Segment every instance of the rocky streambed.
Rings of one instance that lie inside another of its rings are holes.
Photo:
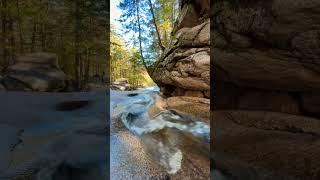
[[[110,130],[109,127],[108,100],[107,91],[102,91],[78,93],[58,93],[4,92],[0,93],[1,100],[0,137],[0,179],[72,180],[106,179],[209,179],[210,170],[209,149],[209,127],[206,122],[194,117],[176,111],[166,110],[159,105],[158,92],[153,89],[144,89],[135,91],[127,92],[111,91],[110,109],[111,113]]]
[[[110,135],[111,148],[110,157],[110,168],[113,179],[209,179],[210,175],[210,160],[209,156],[210,126],[201,119],[183,113],[178,111],[164,109],[158,95],[158,90],[154,88],[148,88],[129,92],[111,91],[111,112]]]

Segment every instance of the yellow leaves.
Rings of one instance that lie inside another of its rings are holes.
[[[160,22],[159,26],[161,37],[162,40],[164,45],[167,46],[168,42],[170,42],[170,34],[172,30],[172,26],[171,21],[167,19],[168,20],[164,20],[161,24]]]
[[[164,20],[161,24],[160,22],[160,26],[159,24],[161,30],[163,30],[167,32],[171,31],[172,30],[172,26],[170,21],[168,20]]]

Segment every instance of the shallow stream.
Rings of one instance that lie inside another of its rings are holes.
[[[148,112],[151,107],[155,104],[155,100],[159,93],[158,87],[151,87],[131,92],[111,91],[111,135],[111,172],[125,169],[119,163],[124,162],[125,166],[129,166],[132,168],[126,168],[128,172],[124,172],[125,176],[135,179],[150,177],[154,177],[154,174],[162,174],[166,177],[175,177],[191,179],[208,179],[210,171],[209,149],[210,135],[210,126],[200,119],[184,114],[179,113],[173,110],[163,110],[151,118]],[[152,163],[147,168],[149,172],[140,173],[140,177],[133,177],[135,165],[137,169],[145,169],[145,167],[139,167]],[[138,149],[138,155],[134,154],[130,154],[124,155],[118,154],[123,148],[127,148],[128,152],[134,153]],[[122,158],[128,158],[128,156],[135,156],[134,162]],[[143,164],[138,162],[143,160]]]

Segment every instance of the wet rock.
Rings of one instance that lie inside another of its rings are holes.
[[[153,118],[154,117],[162,111],[164,111],[168,106],[167,107],[167,103],[166,99],[163,98],[159,96],[156,96],[155,101],[155,103],[149,108],[148,113],[149,117]]]
[[[171,97],[166,99],[167,107],[169,109],[173,109],[177,110],[194,115],[194,116],[203,118],[207,120],[209,120],[210,116],[210,100],[205,98],[204,98],[180,96],[178,97]]]
[[[147,90],[141,90],[138,96],[132,96],[128,99],[129,92],[112,91],[111,101],[113,105],[112,107],[117,107],[110,116],[116,118],[111,120],[111,134],[110,138],[112,144],[110,160],[112,177],[116,179],[125,179],[130,176],[136,179],[208,179],[210,172],[209,166],[210,162],[208,157],[209,145],[206,140],[206,144],[202,144],[204,136],[207,140],[209,129],[207,126],[201,126],[202,123],[193,123],[200,118],[172,110],[166,110],[166,100]],[[149,96],[156,96],[155,102],[152,105],[148,102],[152,101]],[[193,127],[202,129],[197,131],[192,131]],[[192,135],[197,133],[199,132],[196,137]],[[152,108],[147,108],[150,104]]]

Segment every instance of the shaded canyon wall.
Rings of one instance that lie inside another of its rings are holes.
[[[215,96],[213,101],[215,110],[212,114],[212,137],[214,142],[212,146],[216,168],[237,179],[319,179],[320,175],[319,161],[320,157],[320,143],[319,139],[320,129],[320,1],[314,0],[272,0],[268,1],[256,0],[218,0],[213,4],[210,15],[213,24],[211,28],[211,53],[214,63],[212,69],[214,73],[213,81],[215,85],[213,89]]]

